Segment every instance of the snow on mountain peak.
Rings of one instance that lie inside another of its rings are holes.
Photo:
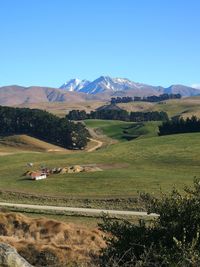
[[[94,94],[101,93],[105,91],[114,91],[112,92],[127,90],[132,89],[136,89],[140,90],[146,85],[142,84],[133,82],[126,78],[112,78],[108,76],[100,76],[100,77],[96,79],[92,82],[85,80],[76,79],[72,79],[61,86],[60,88],[63,89],[70,91],[74,91],[81,92],[89,94]]]
[[[77,78],[73,78],[75,79],[72,79],[64,83],[60,88],[60,89],[64,89],[68,91],[79,91],[85,86],[90,83],[89,81],[85,80],[81,80]]]

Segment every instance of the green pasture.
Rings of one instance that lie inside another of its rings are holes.
[[[49,195],[56,196],[92,198],[97,197],[129,197],[136,196],[139,191],[143,191],[159,194],[161,188],[164,192],[171,191],[173,185],[181,189],[186,185],[191,185],[194,176],[200,177],[200,133],[192,133],[158,137],[139,138],[132,141],[115,144],[91,153],[82,152],[71,154],[59,154],[43,152],[39,153],[18,153],[11,155],[5,155],[0,157],[0,190],[5,190],[31,193],[37,195]],[[31,181],[26,179],[22,174],[28,169],[27,162],[34,162],[33,169],[37,169],[42,165],[49,167],[61,167],[68,166],[72,164],[98,164],[103,170],[102,172],[52,175],[45,180],[37,181]]]
[[[99,130],[103,134],[113,139],[115,139],[121,141],[125,141],[137,138],[138,137],[145,137],[156,136],[158,131],[158,126],[161,122],[144,122],[140,123],[128,122],[113,120],[85,120],[85,123],[87,127],[92,128]]]

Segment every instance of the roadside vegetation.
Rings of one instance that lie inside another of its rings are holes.
[[[194,182],[194,188],[186,187],[182,195],[177,189],[173,189],[169,195],[162,194],[162,197],[158,199],[151,195],[147,194],[142,195],[144,202],[149,213],[153,212],[159,214],[160,216],[154,219],[152,222],[148,223],[141,219],[137,225],[124,220],[123,222],[109,220],[109,218],[104,217],[104,223],[100,224],[101,229],[109,234],[107,238],[107,247],[103,249],[103,252],[100,258],[102,267],[106,266],[115,267],[113,266],[127,267],[132,266],[139,267],[160,266],[164,267],[179,266],[189,267],[200,266],[200,241],[199,237],[200,225],[200,180],[196,179]]]

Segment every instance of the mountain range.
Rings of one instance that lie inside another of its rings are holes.
[[[200,94],[200,90],[198,89],[182,85],[173,85],[167,88],[160,86],[154,86],[141,83],[134,82],[128,79],[124,78],[112,78],[108,76],[102,76],[91,82],[87,80],[72,79],[62,85],[59,89],[63,89],[67,91],[80,92],[94,95],[104,93],[108,93],[112,95],[118,95],[123,94],[121,95],[127,94],[131,96],[134,95],[146,96],[150,94],[152,95],[156,95],[165,93],[169,94],[174,93],[180,93],[184,97],[192,96]]]
[[[108,76],[102,76],[92,81],[76,79],[72,79],[63,84],[60,88],[55,88],[35,86],[28,87],[18,86],[16,85],[0,87],[0,105],[9,106],[16,106],[30,103],[65,102],[81,102],[91,100],[103,100],[108,101],[111,97],[134,96],[142,96],[159,95],[164,93],[173,94],[178,93],[185,97],[200,95],[200,90],[190,87],[182,85],[172,85],[167,88],[160,86],[154,86],[141,83],[134,82],[128,79],[122,78],[112,78]]]

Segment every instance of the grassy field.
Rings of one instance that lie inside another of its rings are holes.
[[[7,155],[0,157],[0,190],[16,191],[30,193],[37,195],[47,195],[80,198],[94,198],[98,197],[102,198],[109,197],[129,197],[136,196],[138,191],[144,191],[158,194],[161,188],[165,191],[171,190],[174,185],[181,189],[185,185],[191,185],[194,176],[199,176],[200,170],[200,134],[198,133],[157,137],[140,138],[132,141],[119,143],[97,151],[92,153],[59,154],[49,153],[20,153],[11,155]],[[50,167],[62,167],[74,164],[98,164],[103,170],[102,172],[54,175],[45,180],[34,182],[25,179],[22,175],[27,169],[26,162],[33,162],[35,170],[42,165]]]
[[[159,122],[153,122],[137,123],[120,121],[108,120],[85,120],[85,123],[87,127],[95,129],[100,133],[104,134],[110,138],[115,139],[119,141],[125,141],[137,138],[138,137],[142,138],[145,137],[157,136]]]

